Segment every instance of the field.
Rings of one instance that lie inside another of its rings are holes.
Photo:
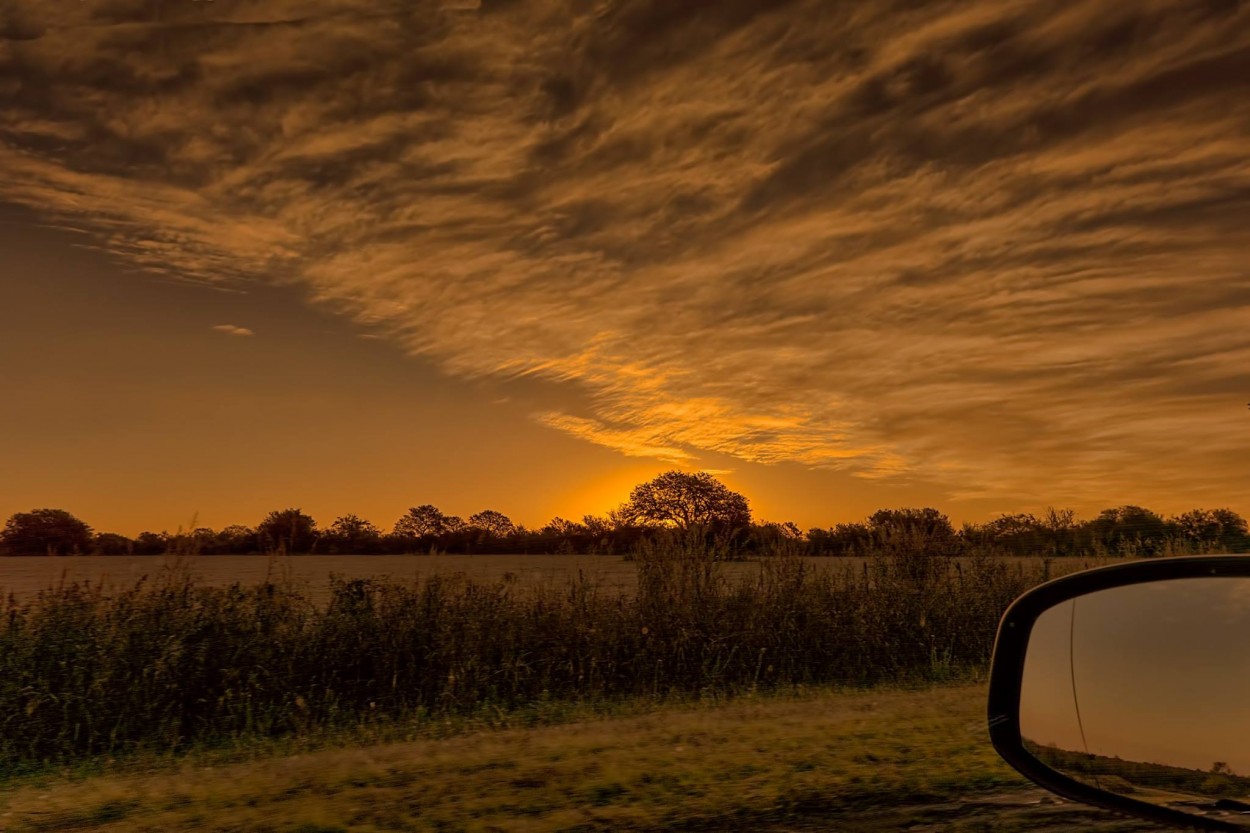
[[[327,591],[331,574],[351,579],[387,577],[402,580],[461,574],[472,580],[486,582],[509,580],[524,586],[563,585],[581,575],[606,590],[637,590],[637,565],[621,556],[597,555],[361,555],[227,556],[20,556],[0,558],[0,596],[12,593],[23,599],[63,581],[88,581],[114,588],[130,587],[143,576],[153,578],[170,569],[187,570],[201,585],[221,587],[236,582],[249,585],[277,579],[295,581],[317,596]],[[805,557],[801,559],[817,571],[862,571],[869,559],[857,557]],[[1049,559],[1055,574],[1117,561],[1123,558]],[[729,562],[721,570],[731,579],[758,575],[760,562]],[[1029,571],[1041,570],[1047,559],[1026,557],[999,559]]]
[[[458,729],[438,739],[430,726],[407,742],[312,749],[295,755],[231,761],[219,755],[197,754],[173,764],[128,766],[122,773],[84,777],[47,776],[19,780],[0,790],[0,829],[10,833],[80,830],[116,831],[256,831],[260,833],[369,833],[398,830],[531,831],[690,830],[1041,831],[1147,831],[1161,828],[1056,799],[1026,783],[995,756],[984,733],[984,685],[967,683],[908,690],[847,691],[823,688],[785,696],[747,696],[730,703],[696,703],[539,728]]]

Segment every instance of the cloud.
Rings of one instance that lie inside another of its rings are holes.
[[[231,336],[242,337],[249,337],[254,335],[254,331],[250,329],[230,324],[215,325],[211,329],[217,332]]]
[[[995,2],[838,4],[810,0],[661,3],[649,0],[486,2],[472,14],[423,3],[368,4],[339,0],[167,4],[158,19],[149,6],[91,0],[38,7],[42,38],[0,44],[1,85],[9,105],[0,114],[0,196],[99,232],[104,245],[147,268],[224,286],[261,280],[300,284],[317,300],[458,376],[541,376],[582,393],[581,408],[554,403],[537,417],[544,425],[623,452],[678,463],[712,451],[750,461],[844,468],[865,478],[926,478],[965,496],[1100,498],[1122,493],[1244,494],[1246,366],[1250,356],[1250,146],[1250,8],[1234,2]]]
[[[0,0],[0,41],[25,41],[38,39],[44,34],[45,28],[41,23],[36,9],[25,7],[11,0]]]
[[[617,451],[627,456],[657,459],[669,463],[678,464],[688,461],[692,455],[678,446],[666,442],[663,437],[644,429],[622,428],[612,428],[596,420],[553,412],[538,415],[538,419],[541,423],[566,432],[585,440]]]

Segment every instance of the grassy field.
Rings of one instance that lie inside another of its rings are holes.
[[[0,558],[0,597],[11,594],[23,600],[61,582],[89,582],[124,591],[145,575],[152,579],[169,570],[187,571],[203,586],[224,587],[237,582],[246,586],[277,580],[296,582],[318,599],[324,599],[332,574],[349,579],[389,579],[401,581],[461,575],[475,582],[511,581],[522,587],[562,586],[581,577],[607,591],[634,592],[637,588],[637,564],[620,555],[314,555],[280,556],[232,555],[162,556],[17,556]],[[1032,573],[1049,568],[1055,575],[1127,559],[1121,558],[1082,558],[1000,557],[1000,561]],[[803,557],[802,561],[818,572],[862,572],[874,559],[862,557]],[[724,563],[722,570],[727,579],[736,580],[757,577],[762,568],[759,560]],[[966,557],[955,561],[968,564],[973,559]]]
[[[0,789],[0,829],[8,833],[79,830],[126,831],[254,831],[258,833],[380,833],[384,831],[485,831],[734,830],[797,831],[831,830],[1002,831],[1048,830],[1139,831],[1160,829],[1052,798],[1027,784],[996,757],[984,732],[984,685],[968,683],[914,690],[839,691],[825,688],[787,696],[748,696],[729,703],[663,707],[644,714],[525,729],[480,730],[390,744],[319,749],[292,756],[225,762],[220,755],[198,754],[152,768],[132,762],[124,773],[75,778],[49,775],[15,781]]]

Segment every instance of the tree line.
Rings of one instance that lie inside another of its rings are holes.
[[[1082,520],[1071,510],[1050,508],[1041,514],[1004,514],[983,524],[965,524],[957,530],[946,515],[933,508],[882,509],[862,521],[803,531],[793,522],[754,521],[747,499],[706,473],[668,472],[633,488],[628,502],[604,515],[585,515],[579,522],[557,517],[540,528],[528,528],[489,508],[465,518],[445,513],[430,503],[410,508],[387,531],[354,514],[341,515],[324,527],[297,507],[272,511],[255,526],[231,525],[219,530],[195,526],[174,532],[144,532],[135,537],[94,531],[88,524],[62,509],[40,509],[13,514],[0,532],[0,555],[320,554],[501,553],[530,554],[631,554],[659,536],[695,538],[726,559],[781,552],[811,555],[860,556],[897,552],[934,555],[1148,556],[1250,551],[1247,521],[1232,509],[1197,509],[1167,518],[1142,507],[1127,505],[1104,510],[1092,519]]]

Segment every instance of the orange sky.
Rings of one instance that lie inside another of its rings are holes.
[[[1250,11],[1236,3],[998,2],[830,4],[813,0],[660,3],[649,0],[367,4],[359,0],[97,0],[52,5],[24,0],[0,6],[0,404],[0,514],[57,505],[108,531],[256,522],[269,509],[296,504],[324,522],[353,511],[388,527],[407,506],[428,501],[459,515],[494,507],[527,524],[610,509],[637,482],[671,467],[713,470],[750,497],[758,516],[807,526],[859,519],[880,506],[935,505],[962,521],[1059,505],[1084,512],[1131,501],[1165,512],[1222,505],[1249,512],[1250,367]]]

